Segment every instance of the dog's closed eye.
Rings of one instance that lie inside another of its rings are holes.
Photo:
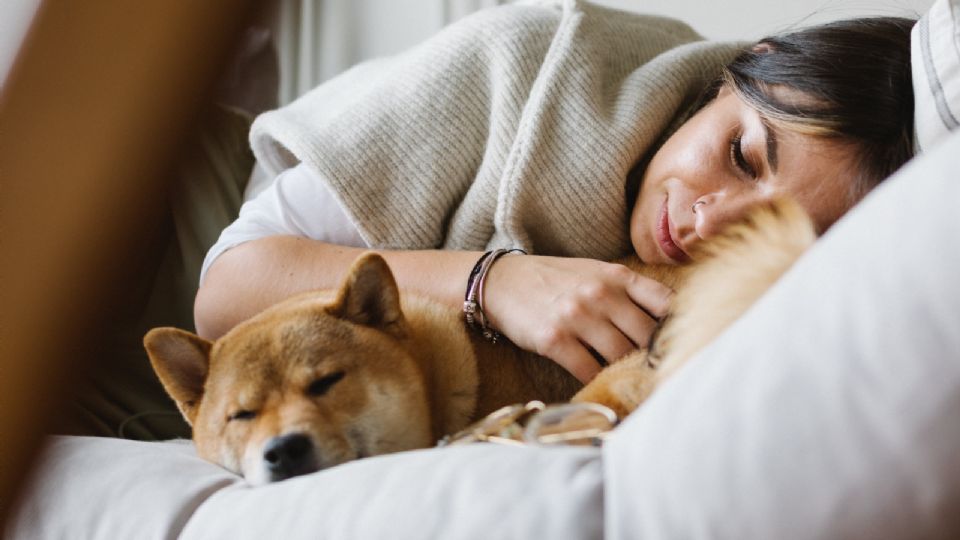
[[[345,376],[345,372],[341,371],[338,371],[320,378],[312,382],[307,388],[306,393],[311,396],[318,397],[325,394],[338,382]]]
[[[253,419],[256,415],[256,412],[247,410],[240,410],[228,416],[227,421],[241,420],[240,421]]]

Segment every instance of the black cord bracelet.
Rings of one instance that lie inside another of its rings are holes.
[[[486,277],[490,269],[497,259],[509,253],[518,253],[527,254],[524,250],[517,248],[511,249],[497,249],[484,253],[474,266],[468,278],[463,309],[466,322],[470,325],[480,328],[484,337],[495,343],[499,337],[499,333],[489,325],[483,309],[483,290]]]

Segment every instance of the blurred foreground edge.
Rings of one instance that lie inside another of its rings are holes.
[[[0,376],[0,523],[0,531],[42,442],[42,437],[58,411],[71,379],[92,364],[88,337],[95,335],[129,276],[129,263],[125,258],[159,220],[165,179],[185,137],[256,3],[249,1],[99,0],[95,2],[45,2],[41,7],[0,96]]]

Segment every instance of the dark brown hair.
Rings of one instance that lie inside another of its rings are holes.
[[[907,18],[879,17],[842,20],[765,38],[736,57],[724,70],[722,81],[767,119],[786,128],[822,137],[834,138],[852,143],[857,150],[860,176],[854,184],[852,197],[859,198],[907,161],[914,153],[913,109],[914,105],[910,64],[910,33],[915,21]],[[788,91],[777,92],[777,87]]]

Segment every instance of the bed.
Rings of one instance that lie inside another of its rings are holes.
[[[960,198],[960,132],[955,131],[960,109],[960,2],[938,0],[913,31],[917,137],[921,153],[840,221],[753,307],[624,422],[602,448],[538,448],[487,444],[416,451],[366,459],[265,487],[251,488],[238,477],[197,457],[188,440],[151,442],[71,435],[50,437],[38,470],[5,531],[10,538],[602,538],[896,538],[957,537],[960,533],[960,425],[955,420],[960,407],[960,235],[954,212]],[[220,112],[217,117],[230,134],[244,119]],[[233,152],[244,153],[234,138],[220,136],[212,139]],[[147,424],[146,433],[176,430]]]

